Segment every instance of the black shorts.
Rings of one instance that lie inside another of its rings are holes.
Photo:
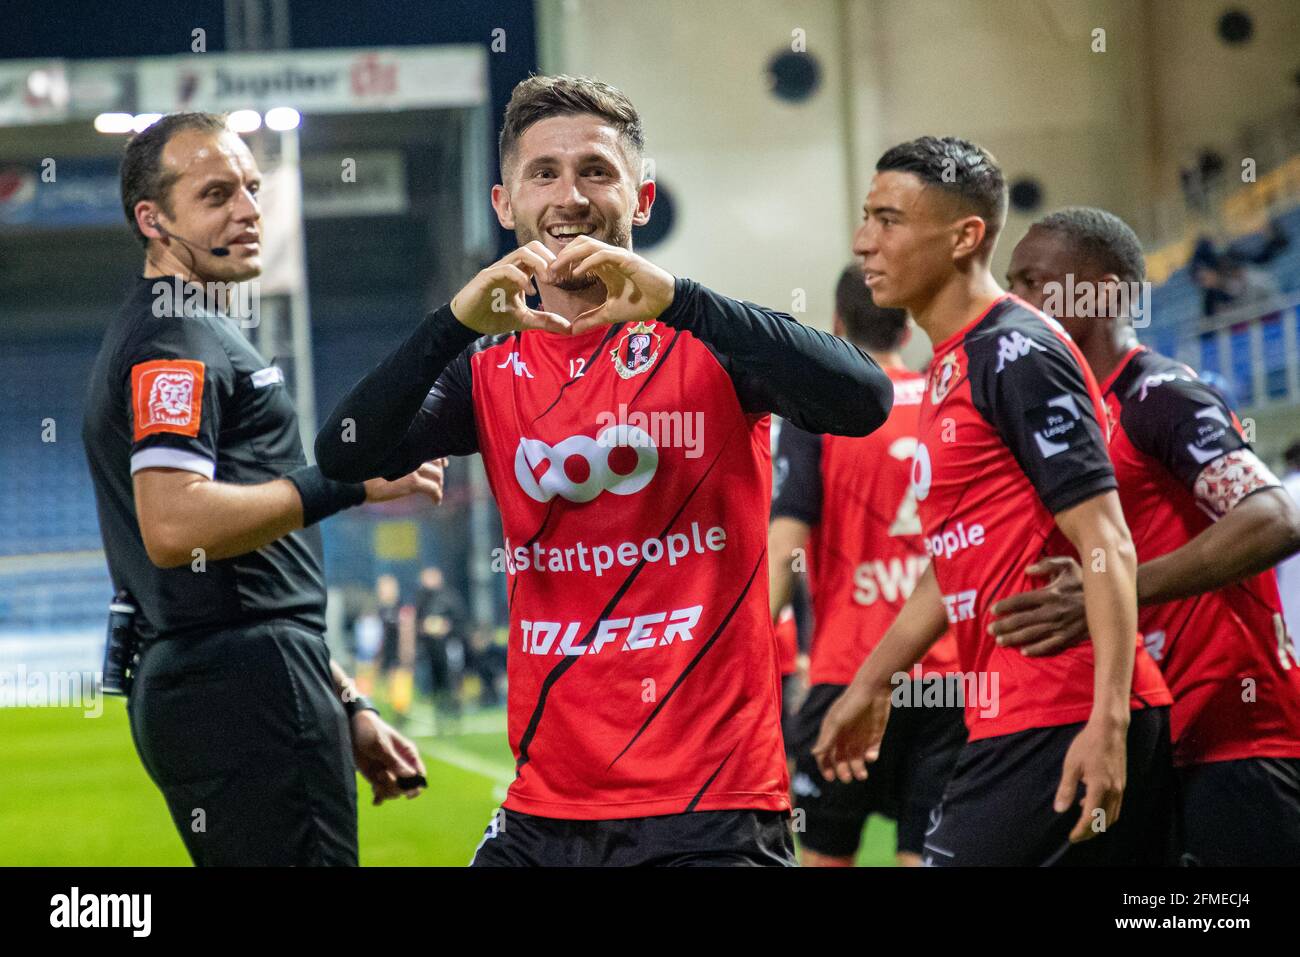
[[[331,679],[328,650],[321,636],[286,621],[272,621],[238,629],[152,643],[145,648],[128,707],[133,740],[147,772],[161,790],[182,840],[196,865],[357,865],[356,781],[348,721]]]
[[[1067,840],[1082,811],[1076,801],[1067,812],[1056,814],[1053,804],[1067,750],[1084,725],[1080,723],[1036,729],[969,742],[962,750],[940,806],[936,809],[925,842],[924,863],[939,866],[1159,866],[1171,863],[1173,791],[1168,706],[1134,710],[1127,737],[1127,781],[1118,821],[1094,838],[1073,845]],[[1078,798],[1085,793],[1081,783]]]
[[[493,815],[470,866],[796,866],[788,811],[728,810],[694,812],[650,817],[607,820],[564,820],[528,815],[502,808]]]
[[[1202,764],[1177,770],[1182,848],[1181,863],[1187,866],[1236,866],[1241,865],[1300,866],[1300,758],[1253,758]]]
[[[961,707],[892,707],[878,760],[870,766],[867,781],[825,782],[811,753],[826,712],[846,686],[821,683],[812,687],[799,713],[790,741],[796,762],[792,785],[796,826],[802,826],[800,841],[807,849],[827,856],[850,857],[856,854],[864,824],[871,813],[881,814],[897,821],[897,851],[920,854],[931,811],[938,803],[967,734]]]

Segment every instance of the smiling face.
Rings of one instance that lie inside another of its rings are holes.
[[[259,275],[262,270],[260,238],[260,172],[250,150],[238,135],[229,131],[217,133],[185,129],[172,137],[161,152],[161,166],[171,180],[165,204],[146,201],[137,205],[137,216],[147,225],[155,216],[161,228],[190,242],[187,246],[174,239],[164,240],[181,263],[193,263],[192,270],[198,278],[224,282],[243,281]],[[212,255],[208,248],[226,246],[230,252],[225,258]]]
[[[654,182],[641,182],[639,163],[630,157],[615,128],[600,117],[590,114],[552,116],[532,124],[521,134],[503,173],[506,183],[493,188],[492,201],[502,227],[515,231],[519,246],[538,239],[556,255],[578,235],[589,235],[608,244],[631,249],[631,227],[647,223],[654,196]],[[562,279],[554,285],[567,290],[584,289],[599,282],[593,273],[579,279]]]

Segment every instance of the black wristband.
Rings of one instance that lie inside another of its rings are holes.
[[[343,706],[349,720],[362,711],[370,710],[378,713],[378,708],[366,697],[358,693],[351,696],[345,696],[343,699]]]
[[[365,499],[365,484],[341,482],[326,478],[317,466],[305,466],[288,473],[284,476],[296,486],[302,502],[304,527],[308,527],[342,510],[362,503]]]

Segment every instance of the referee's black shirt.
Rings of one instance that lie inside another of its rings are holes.
[[[177,301],[174,277],[141,278],[106,332],[88,387],[83,439],[95,490],[101,532],[114,589],[128,589],[138,605],[137,628],[145,640],[287,617],[317,632],[324,629],[325,595],[320,531],[316,526],[293,532],[255,551],[224,560],[208,560],[202,572],[189,563],[170,569],[158,569],[147,556],[137,519],[132,480],[133,472],[150,467],[186,469],[219,481],[238,484],[264,483],[306,465],[295,410],[281,371],[264,360],[244,337],[237,320],[202,310],[169,309]]]

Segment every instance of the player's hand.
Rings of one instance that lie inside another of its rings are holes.
[[[995,618],[988,630],[1002,646],[1019,648],[1022,654],[1033,657],[1055,654],[1088,638],[1081,567],[1072,557],[1058,556],[1043,559],[1027,569],[1028,574],[1036,576],[1052,576],[1049,584],[1042,588],[1008,597],[996,603],[992,609]]]
[[[1064,761],[1062,777],[1054,801],[1054,810],[1058,813],[1067,813],[1076,798],[1080,782],[1085,786],[1085,794],[1081,802],[1082,813],[1069,835],[1070,843],[1076,843],[1090,839],[1110,828],[1118,821],[1126,779],[1126,753],[1127,721],[1099,721],[1091,718],[1071,744]]]
[[[832,705],[824,718],[812,753],[825,780],[832,781],[837,778],[843,783],[850,783],[853,779],[864,780],[868,777],[867,765],[878,758],[890,707],[890,693],[888,688],[867,688],[855,679]]]
[[[450,306],[455,317],[465,326],[486,336],[526,329],[539,329],[566,334],[570,333],[570,322],[559,315],[529,308],[525,298],[534,288],[534,277],[545,272],[556,257],[542,242],[535,240],[519,248],[481,271],[453,297]]]
[[[371,785],[374,805],[380,805],[383,801],[403,796],[413,798],[422,793],[422,787],[404,791],[398,785],[398,777],[425,776],[426,770],[415,744],[384,722],[376,712],[367,710],[356,713],[351,720],[351,732],[354,757],[357,769]]]
[[[419,494],[427,497],[436,505],[440,504],[443,498],[443,489],[447,459],[441,458],[423,463],[414,471],[398,479],[391,481],[380,478],[368,480],[364,483],[367,503],[385,502],[413,494]]]
[[[602,304],[577,316],[573,321],[572,333],[579,334],[599,326],[617,323],[654,320],[671,304],[674,296],[675,280],[671,274],[625,248],[610,245],[586,236],[581,236],[567,244],[549,267],[549,277],[558,280],[567,276],[580,277],[592,272],[606,288],[606,298]]]

